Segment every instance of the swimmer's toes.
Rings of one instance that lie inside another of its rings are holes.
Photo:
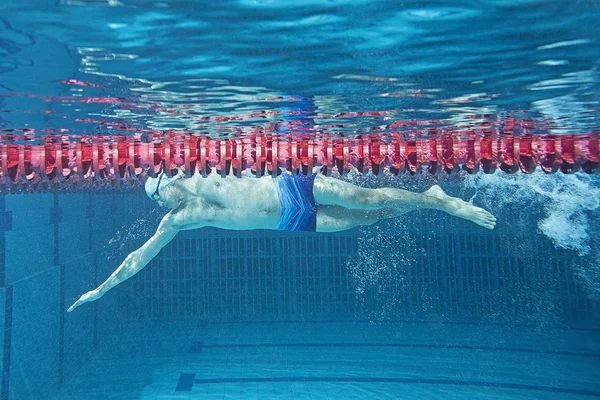
[[[495,223],[491,221],[483,220],[479,220],[481,221],[473,221],[478,225],[488,229],[493,229],[495,225]]]
[[[496,222],[496,218],[492,214],[482,208],[476,207],[475,217],[473,221],[477,224],[488,229],[494,229]]]
[[[484,227],[485,227],[489,229],[494,229],[494,228],[496,224],[496,220],[493,216],[491,219],[486,219]]]

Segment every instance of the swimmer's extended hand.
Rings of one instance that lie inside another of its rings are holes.
[[[138,249],[129,254],[117,269],[110,275],[108,279],[97,288],[82,295],[67,311],[70,312],[81,305],[88,302],[94,301],[100,298],[110,289],[134,275],[146,266],[159,252],[167,243],[169,243],[179,230],[172,222],[172,215],[170,211],[163,219],[154,235],[143,245]]]
[[[88,292],[84,294],[72,305],[68,308],[67,312],[71,312],[76,308],[81,305],[88,302],[94,301],[102,297],[102,294],[96,289],[93,290]]]

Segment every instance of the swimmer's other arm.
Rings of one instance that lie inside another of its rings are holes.
[[[82,295],[67,311],[70,312],[82,304],[96,300],[100,298],[109,290],[115,286],[133,276],[145,267],[160,251],[165,246],[175,237],[180,229],[172,223],[173,219],[172,212],[169,212],[162,220],[155,234],[143,245],[138,249],[129,254],[121,264],[110,276],[110,277],[97,288]]]

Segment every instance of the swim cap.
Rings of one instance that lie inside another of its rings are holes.
[[[151,200],[156,201],[160,198],[160,192],[163,188],[167,186],[176,180],[183,178],[185,176],[180,170],[177,175],[173,177],[169,178],[162,171],[156,178],[148,177],[145,184],[145,191],[147,195]]]

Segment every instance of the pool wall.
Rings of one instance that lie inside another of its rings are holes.
[[[64,381],[74,374],[87,359],[98,343],[98,328],[115,308],[116,297],[106,297],[103,308],[91,305],[68,315],[65,310],[79,295],[93,287],[93,283],[105,278],[120,263],[118,259],[104,260],[99,256],[110,239],[120,227],[131,222],[137,214],[131,210],[137,197],[120,194],[101,195],[82,194],[66,195],[44,194],[40,195],[14,195],[0,196],[0,303],[2,307],[0,314],[0,339],[3,344],[1,399],[43,399],[58,391]]]

